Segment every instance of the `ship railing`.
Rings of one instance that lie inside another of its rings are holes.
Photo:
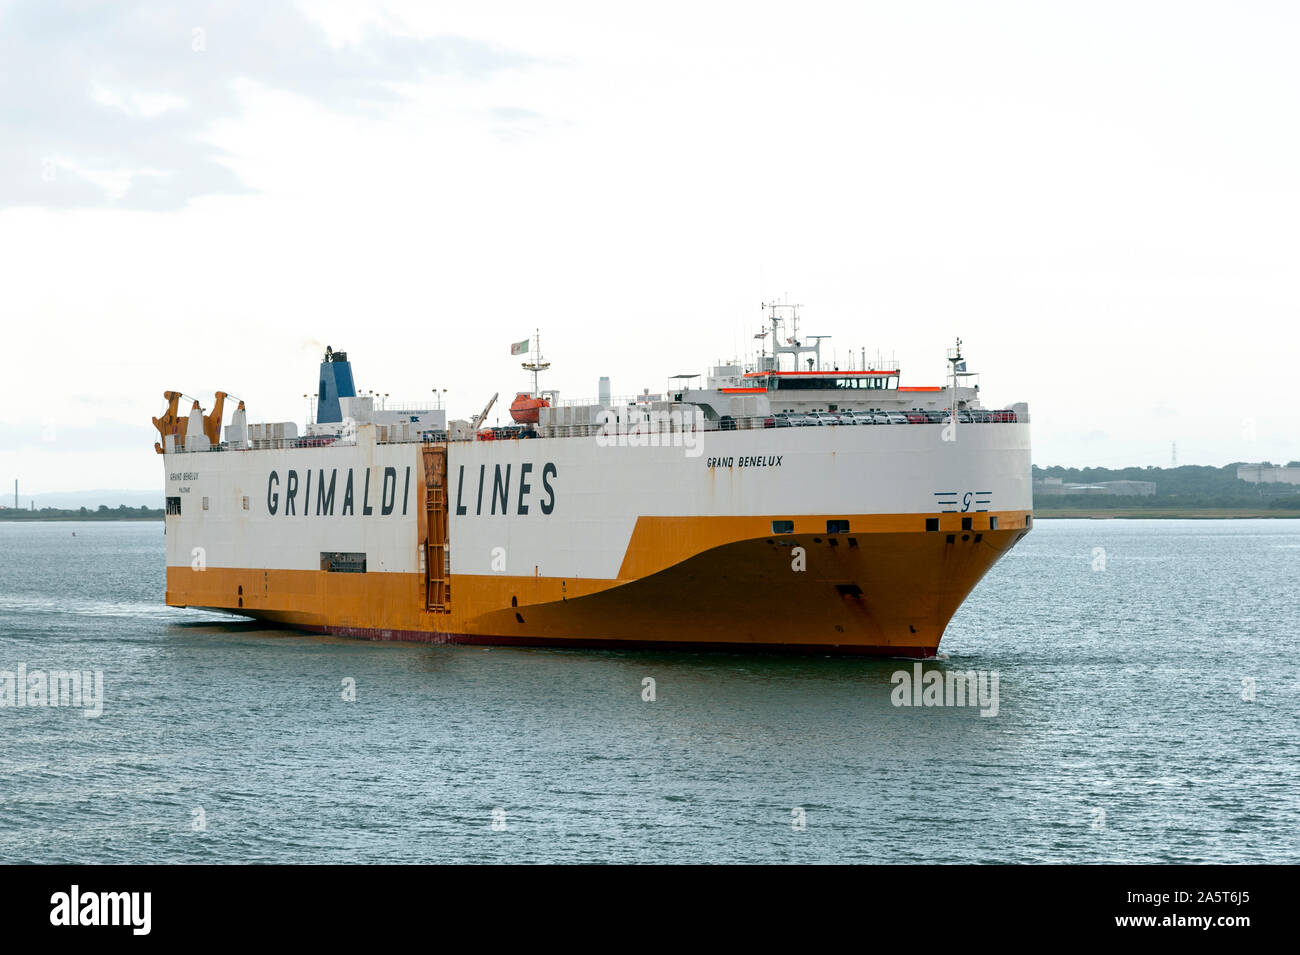
[[[442,400],[438,397],[433,396],[412,398],[398,397],[370,392],[364,392],[356,398],[371,399],[374,412],[382,411],[404,413],[428,413],[442,409]]]
[[[476,440],[514,440],[534,438],[596,438],[629,435],[643,436],[655,434],[760,430],[791,427],[819,427],[945,425],[949,424],[949,412],[912,410],[868,413],[777,413],[759,416],[727,416],[717,419],[675,421],[668,417],[654,422],[633,423],[621,428],[612,428],[606,423],[545,426],[529,429],[520,426],[486,427],[471,435],[452,435],[443,430],[377,432],[377,444],[432,444]],[[356,446],[355,436],[326,436],[316,435],[293,438],[261,439],[242,444],[225,442],[203,450],[214,452],[238,450],[272,450]],[[1011,409],[978,409],[958,412],[958,425],[1009,423],[1027,423],[1028,416]]]
[[[563,399],[552,403],[550,407],[561,408],[580,408],[584,407],[595,408],[641,408],[651,403],[669,401],[672,393],[642,393],[637,394],[618,396],[612,396],[608,398]],[[677,392],[683,390],[679,388]]]
[[[756,416],[725,416],[704,421],[701,429],[688,420],[683,427],[675,427],[666,422],[630,427],[616,431],[601,423],[538,427],[537,434],[542,437],[596,437],[613,434],[646,434],[703,431],[707,432],[757,430],[792,427],[898,426],[923,424],[946,425],[951,417],[948,411],[912,411],[862,413],[815,413],[804,414],[778,413]],[[964,411],[958,412],[958,425],[994,423],[1016,423],[1021,420],[1017,412],[1009,409]]]
[[[206,448],[186,452],[184,448],[177,448],[166,453],[224,452],[254,450],[276,450],[356,445],[355,437],[343,438],[332,436],[305,436],[294,438],[258,439],[241,442],[224,441]]]
[[[443,410],[439,398],[410,399],[384,398],[378,410],[403,413],[407,412],[416,413],[422,412],[427,413]]]

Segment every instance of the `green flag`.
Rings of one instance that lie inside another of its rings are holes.
[[[529,340],[526,339],[511,345],[511,352],[512,356],[527,353],[529,349]]]

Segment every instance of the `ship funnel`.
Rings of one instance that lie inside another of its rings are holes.
[[[320,377],[316,421],[328,423],[343,421],[340,398],[350,398],[356,396],[352,372],[346,352],[335,351],[327,347],[320,369]]]

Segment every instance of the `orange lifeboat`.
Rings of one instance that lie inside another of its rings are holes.
[[[539,420],[539,410],[544,407],[550,407],[548,399],[536,397],[527,392],[519,392],[512,402],[509,409],[512,419],[517,423],[529,423],[536,424]]]

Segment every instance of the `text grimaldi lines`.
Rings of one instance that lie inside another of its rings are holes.
[[[335,516],[406,515],[411,504],[412,468],[382,468],[297,470],[269,471],[265,505],[270,516]],[[549,516],[556,506],[555,481],[559,472],[554,462],[520,464],[479,465],[476,472],[461,465],[456,469],[454,506],[456,515],[476,514],[509,514],[527,516],[535,509]]]
[[[392,515],[397,507],[398,469],[390,466],[383,469],[375,478],[372,500],[372,472],[379,472],[379,468],[362,468],[359,478],[353,468],[316,469],[315,516],[335,516],[336,498],[340,497],[339,513],[344,516],[358,514],[369,516],[377,509],[382,516]],[[308,516],[312,514],[313,469],[307,468],[301,476],[297,469],[287,469],[282,479],[279,470],[270,470],[267,482],[267,507],[269,515]],[[400,514],[406,515],[410,499],[412,468],[408,466],[403,469]],[[340,470],[345,475],[340,489]]]

